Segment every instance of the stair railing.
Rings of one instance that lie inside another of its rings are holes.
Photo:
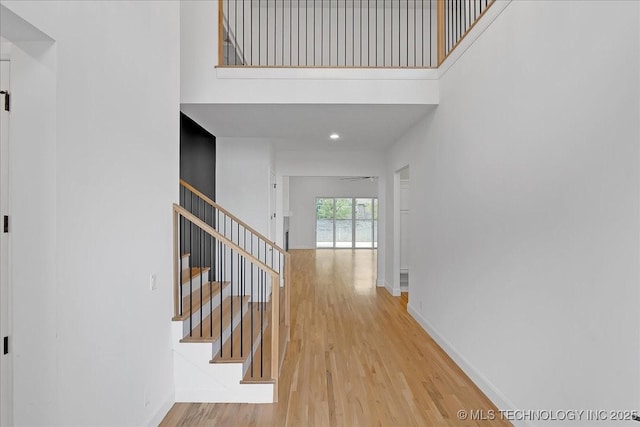
[[[290,295],[291,259],[290,254],[281,247],[218,204],[206,195],[184,180],[180,180],[180,204],[188,211],[256,259],[276,272],[279,278],[281,299],[280,310],[280,363],[283,362],[286,346],[290,338]]]
[[[184,180],[180,180],[180,204],[200,219],[256,258],[277,272],[281,278],[281,286],[284,291],[286,304],[282,308],[285,326],[290,327],[290,295],[289,291],[290,277],[290,254],[281,247],[234,215],[200,191]],[[289,331],[287,328],[286,333],[287,341],[289,338]]]
[[[287,328],[282,312],[286,302],[281,291],[281,274],[193,213],[174,203],[173,211],[174,245],[174,320],[183,322],[183,342],[212,342],[212,362],[236,361],[242,362],[245,381],[270,382],[274,383],[274,401],[277,401],[278,381],[281,359],[285,349],[280,331]]]

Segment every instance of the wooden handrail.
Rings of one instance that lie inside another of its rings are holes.
[[[241,225],[250,232],[259,238],[269,243],[271,247],[279,252],[284,255],[287,252],[270,239],[260,233],[256,230],[222,207],[198,190],[187,182],[181,179],[179,184],[184,187],[196,195],[208,204],[223,213],[234,221]]]
[[[173,210],[201,229],[206,233],[230,246],[240,254],[251,261],[262,269],[273,275],[279,276],[279,273],[235,243],[230,240],[212,227],[182,207],[174,203],[173,206]]]

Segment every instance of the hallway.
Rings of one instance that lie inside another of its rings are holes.
[[[408,314],[400,299],[391,297],[386,290],[375,286],[376,252],[371,250],[296,250],[292,252],[292,326],[291,337],[280,380],[280,403],[259,405],[241,404],[175,404],[160,426],[301,426],[305,425],[322,426],[502,426],[511,424],[500,420],[500,413]],[[476,411],[486,419],[493,413],[497,419],[493,421],[458,420],[459,410]]]

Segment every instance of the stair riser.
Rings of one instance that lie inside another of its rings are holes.
[[[204,305],[194,311],[192,317],[192,323],[194,328],[199,324],[200,320],[200,313],[202,309],[203,318],[205,318],[220,305],[220,293],[214,295],[213,299],[206,299]],[[190,324],[189,317],[181,322],[183,326],[183,332],[182,337],[186,336],[189,332],[189,328]],[[222,298],[223,300],[229,296],[231,291],[230,286],[224,286],[223,289]]]
[[[189,269],[190,255],[184,255],[181,257],[181,261],[182,271],[185,271]],[[179,259],[178,268],[180,268],[180,261]]]
[[[208,280],[209,275],[207,271],[202,274],[198,274],[192,277],[191,281],[187,280],[182,285],[182,296],[183,298],[189,295],[192,291],[196,291],[200,288],[202,280],[202,285],[208,284],[209,278]]]
[[[176,402],[231,403],[273,403],[274,384],[241,384],[242,377],[241,372],[241,364],[237,363],[218,364],[202,363],[201,354],[192,348],[201,344],[183,344],[174,353],[174,366],[175,396]]]
[[[260,355],[258,352],[260,341],[260,335],[258,334],[255,338],[254,343],[252,348],[254,355],[253,364],[254,362],[254,372],[259,372],[260,366]],[[251,357],[249,357],[244,361],[242,370],[243,374],[243,378],[249,370],[251,366]],[[263,332],[267,329],[267,324],[266,321],[263,328]],[[266,345],[271,345],[265,341],[262,342]],[[270,361],[266,360],[262,363],[270,363]]]
[[[223,344],[228,340],[231,335],[233,328],[238,327],[240,323],[242,318],[248,311],[248,303],[244,303],[242,309],[242,317],[240,312],[234,317],[232,321],[233,327],[229,326],[223,330],[222,341]],[[212,346],[214,356],[218,354],[220,349],[220,340],[215,341]]]

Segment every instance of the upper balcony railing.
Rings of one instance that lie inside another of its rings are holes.
[[[495,0],[219,0],[219,65],[226,67],[299,67],[354,68],[436,68],[449,55]]]

